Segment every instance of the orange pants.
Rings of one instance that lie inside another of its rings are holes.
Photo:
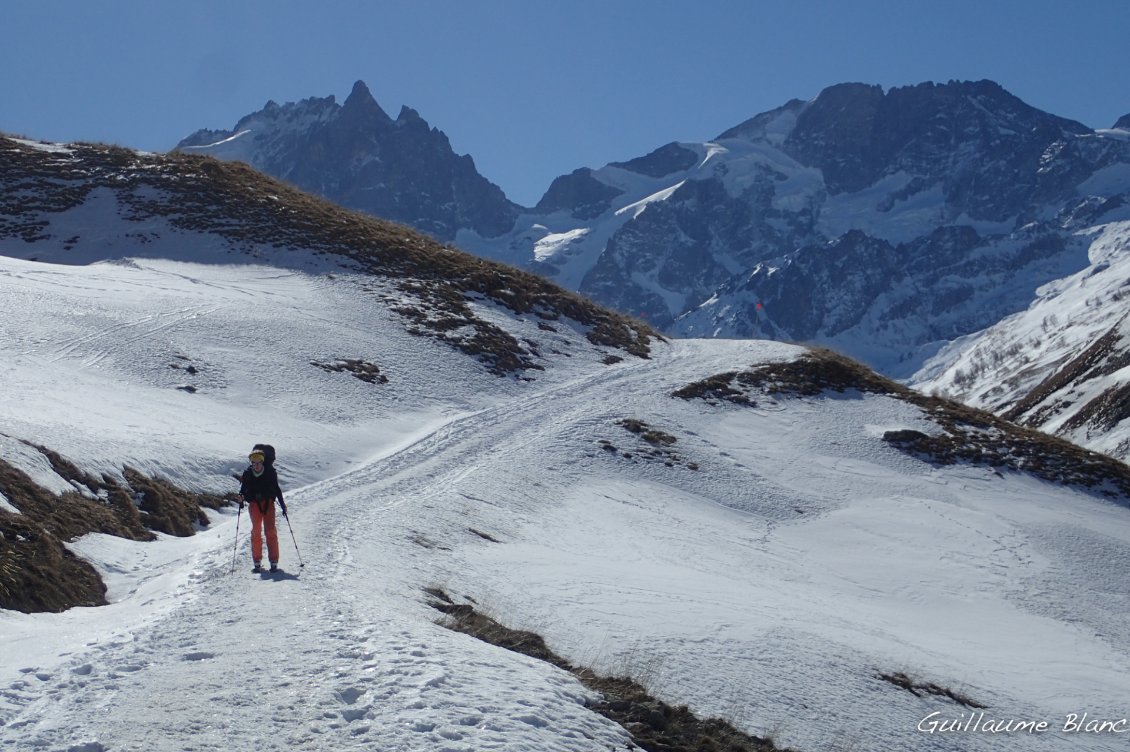
[[[279,561],[279,549],[277,533],[275,523],[275,507],[274,500],[268,501],[248,501],[248,507],[252,525],[251,541],[253,560],[258,564],[262,559],[263,534],[265,529],[269,562],[273,564]]]

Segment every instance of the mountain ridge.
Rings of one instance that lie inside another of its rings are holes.
[[[509,233],[489,237],[470,228],[457,230],[453,242],[479,255],[528,269],[676,336],[769,337],[831,346],[896,377],[939,388],[929,374],[939,369],[935,358],[954,344],[1038,304],[1041,287],[1090,269],[1093,228],[1130,218],[1130,141],[1124,117],[1110,129],[1095,130],[1031,107],[996,83],[984,79],[885,88],[862,83],[835,84],[808,101],[795,100],[751,118],[702,143],[668,143],[643,156],[558,177],[532,210],[519,210]],[[1084,441],[1107,447],[1098,430]]]
[[[271,263],[307,268],[328,257],[339,264],[398,279],[399,290],[414,299],[395,308],[413,328],[484,360],[498,374],[538,370],[536,348],[518,341],[469,310],[467,301],[477,295],[550,324],[565,315],[588,329],[585,335],[595,346],[611,346],[644,358],[654,331],[640,323],[601,308],[534,275],[464,254],[409,228],[348,211],[272,179],[242,164],[186,155],[144,155],[117,148],[86,145],[48,148],[0,137],[0,183],[19,187],[8,192],[19,197],[3,207],[0,236],[24,240],[24,247],[5,248],[7,255],[59,263],[78,263],[159,254],[195,260],[269,259]],[[203,233],[226,240],[222,248],[208,242],[209,254],[172,252],[158,231],[143,232],[146,222],[156,217],[168,217],[173,232]],[[102,237],[83,237],[83,205],[95,201],[106,203],[116,221],[103,219]],[[278,253],[298,236],[304,252]],[[61,190],[55,180],[62,179],[68,187]]]
[[[516,209],[499,188],[477,173],[472,157],[455,155],[444,132],[429,126],[416,111],[404,105],[395,121],[381,108],[363,82],[358,80],[343,105],[337,105],[334,95],[281,105],[270,102],[260,111],[241,118],[232,130],[199,130],[177,144],[174,151],[189,151],[248,162],[258,169],[347,207],[410,225],[443,241],[452,239],[458,228],[468,227],[488,237],[510,229]]]

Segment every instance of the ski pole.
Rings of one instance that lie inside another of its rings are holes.
[[[300,568],[304,568],[304,564],[299,550],[297,544],[293,531],[293,529],[290,523],[288,514],[284,511],[283,516],[287,523],[299,560],[300,564]]]
[[[235,542],[233,546],[233,559],[231,573],[234,574],[238,549],[238,538],[239,524],[243,506],[242,501],[239,504],[237,515],[237,524],[235,538]]]

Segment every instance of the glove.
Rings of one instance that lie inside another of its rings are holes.
[[[287,507],[285,503],[285,502],[280,499],[279,502],[281,509],[282,513],[286,518],[287,516]]]
[[[245,502],[242,496],[242,495],[237,495],[238,508],[241,512],[244,507]]]

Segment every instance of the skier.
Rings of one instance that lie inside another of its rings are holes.
[[[288,512],[278,481],[277,474],[272,463],[267,462],[267,457],[263,450],[256,448],[249,455],[250,465],[242,474],[240,492],[238,498],[241,511],[246,500],[252,524],[251,542],[254,565],[252,572],[262,572],[262,551],[263,535],[265,531],[270,572],[278,572],[279,548],[275,520],[275,511],[274,502],[277,498],[284,517]]]

